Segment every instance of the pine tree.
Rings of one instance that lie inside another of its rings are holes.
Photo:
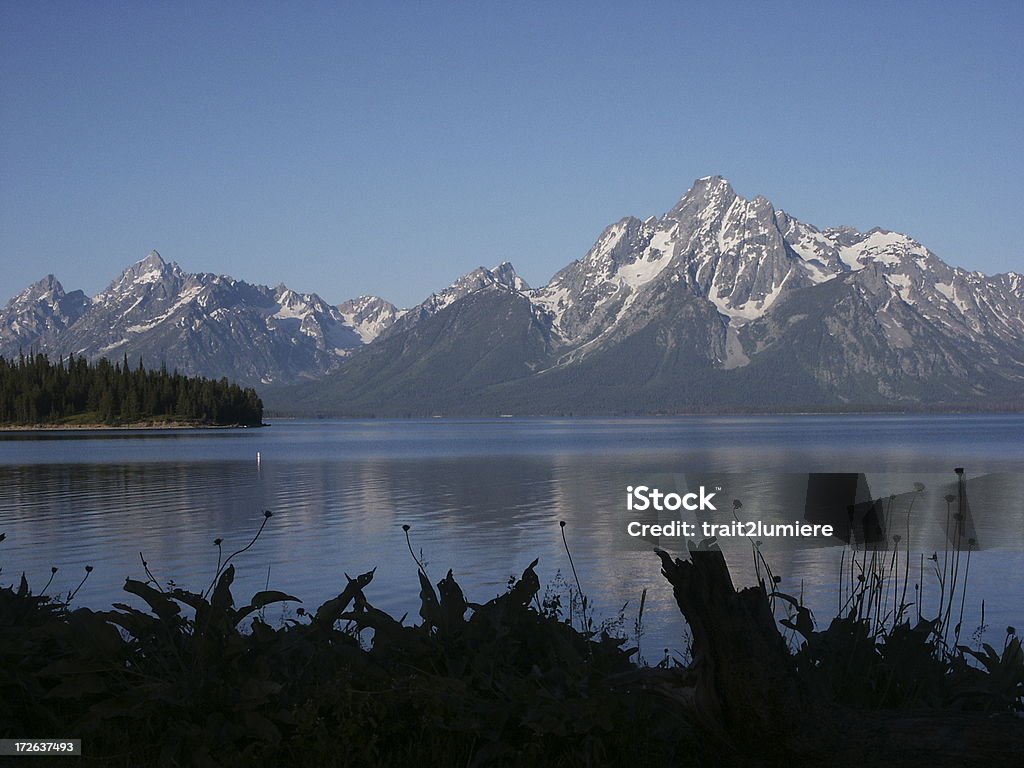
[[[27,356],[22,352],[15,362],[0,357],[0,424],[38,424],[55,423],[80,417],[111,425],[133,421],[177,419],[207,424],[231,424],[258,425],[262,423],[262,403],[254,389],[243,389],[225,379],[213,380],[167,372],[166,365],[155,371],[147,371],[140,359],[137,369],[130,368],[126,354],[121,362],[112,364],[106,358],[90,364],[85,358],[71,356],[53,363],[44,355]]]

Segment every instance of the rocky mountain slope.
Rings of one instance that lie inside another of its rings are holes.
[[[817,229],[776,208],[765,197],[743,198],[721,176],[699,178],[673,208],[659,218],[626,217],[605,229],[591,249],[539,288],[530,288],[509,263],[474,270],[409,310],[368,295],[332,307],[315,294],[298,294],[282,285],[272,289],[210,274],[186,274],[153,252],[92,299],[65,291],[51,275],[15,297],[0,313],[0,355],[34,348],[53,354],[122,357],[262,386],[268,407],[307,413],[393,415],[527,413],[635,413],[719,410],[886,407],[1019,407],[1024,399],[1024,277],[1015,273],[990,276],[949,266],[912,237],[887,230]]]
[[[452,296],[391,327],[376,352],[361,351],[339,373],[288,394],[291,406],[333,413],[620,413],[761,408],[1016,405],[1024,392],[1024,278],[1014,273],[990,277],[948,266],[912,237],[884,230],[818,229],[776,209],[766,198],[743,199],[719,176],[698,179],[675,207],[660,218],[625,218],[608,227],[586,255],[557,273],[547,285],[533,290],[512,280],[477,280],[491,272],[479,269],[461,281],[440,296]],[[493,338],[532,340],[507,353],[500,381],[465,383],[475,369],[466,361],[491,359]],[[488,335],[463,319],[461,303],[472,299],[475,315],[487,318]],[[444,333],[413,331],[427,314]]]
[[[50,276],[13,299],[0,313],[0,355],[11,357],[22,351],[43,351],[54,357],[70,354],[118,359],[126,355],[133,365],[141,358],[148,367],[163,365],[183,373],[228,378],[249,384],[281,384],[322,376],[393,321],[394,308],[384,302],[374,304],[371,296],[363,299],[359,309],[348,311],[328,304],[315,294],[299,294],[282,285],[275,288],[253,285],[224,276],[185,273],[174,263],[167,263],[155,251],[127,269],[98,296],[88,300],[80,291],[65,295],[59,283]]]

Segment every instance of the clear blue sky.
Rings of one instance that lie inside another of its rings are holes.
[[[192,3],[10,2],[0,9],[0,303],[48,272],[91,295],[154,247],[187,270],[226,273],[248,281],[318,292],[331,303],[369,292],[409,306],[473,267],[510,260],[531,284],[539,284],[589,248],[604,226],[626,215],[661,215],[700,175],[723,174],[744,196],[765,195],[779,207],[817,226],[887,227],[912,234],[948,262],[989,273],[1024,268],[1020,235],[1024,194],[1024,3],[736,3],[476,2]]]

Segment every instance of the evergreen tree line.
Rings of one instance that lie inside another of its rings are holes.
[[[113,425],[150,420],[174,420],[216,425],[234,424],[256,426],[262,423],[262,402],[253,388],[242,388],[224,378],[218,380],[185,376],[177,372],[169,373],[164,366],[158,371],[147,371],[140,360],[136,368],[130,367],[126,355],[121,363],[112,363],[105,358],[93,363],[82,357],[72,356],[54,363],[46,355],[22,356],[15,360],[0,359],[0,423],[19,425],[45,424],[71,420],[79,420]]]

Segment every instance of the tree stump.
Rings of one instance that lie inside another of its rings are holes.
[[[833,740],[834,730],[830,710],[800,685],[788,647],[779,632],[764,589],[758,586],[736,591],[722,551],[705,545],[691,550],[689,561],[674,559],[666,552],[657,550],[662,562],[662,573],[672,585],[675,599],[691,630],[693,641],[693,668],[695,675],[694,714],[700,725],[722,742],[722,747],[731,747],[744,754],[772,759],[805,756],[824,751]]]
[[[827,765],[834,768],[893,765],[938,768],[945,766],[1018,766],[1024,764],[1024,721],[1008,713],[996,716],[941,710],[922,712],[894,711],[859,711],[839,706],[803,685],[796,671],[792,657],[778,629],[763,586],[735,590],[723,553],[706,542],[691,548],[688,562],[658,550],[664,576],[672,585],[675,599],[693,634],[693,663],[686,675],[694,687],[672,697],[686,704],[698,724],[716,740],[717,751],[729,762],[751,766],[762,765]]]

